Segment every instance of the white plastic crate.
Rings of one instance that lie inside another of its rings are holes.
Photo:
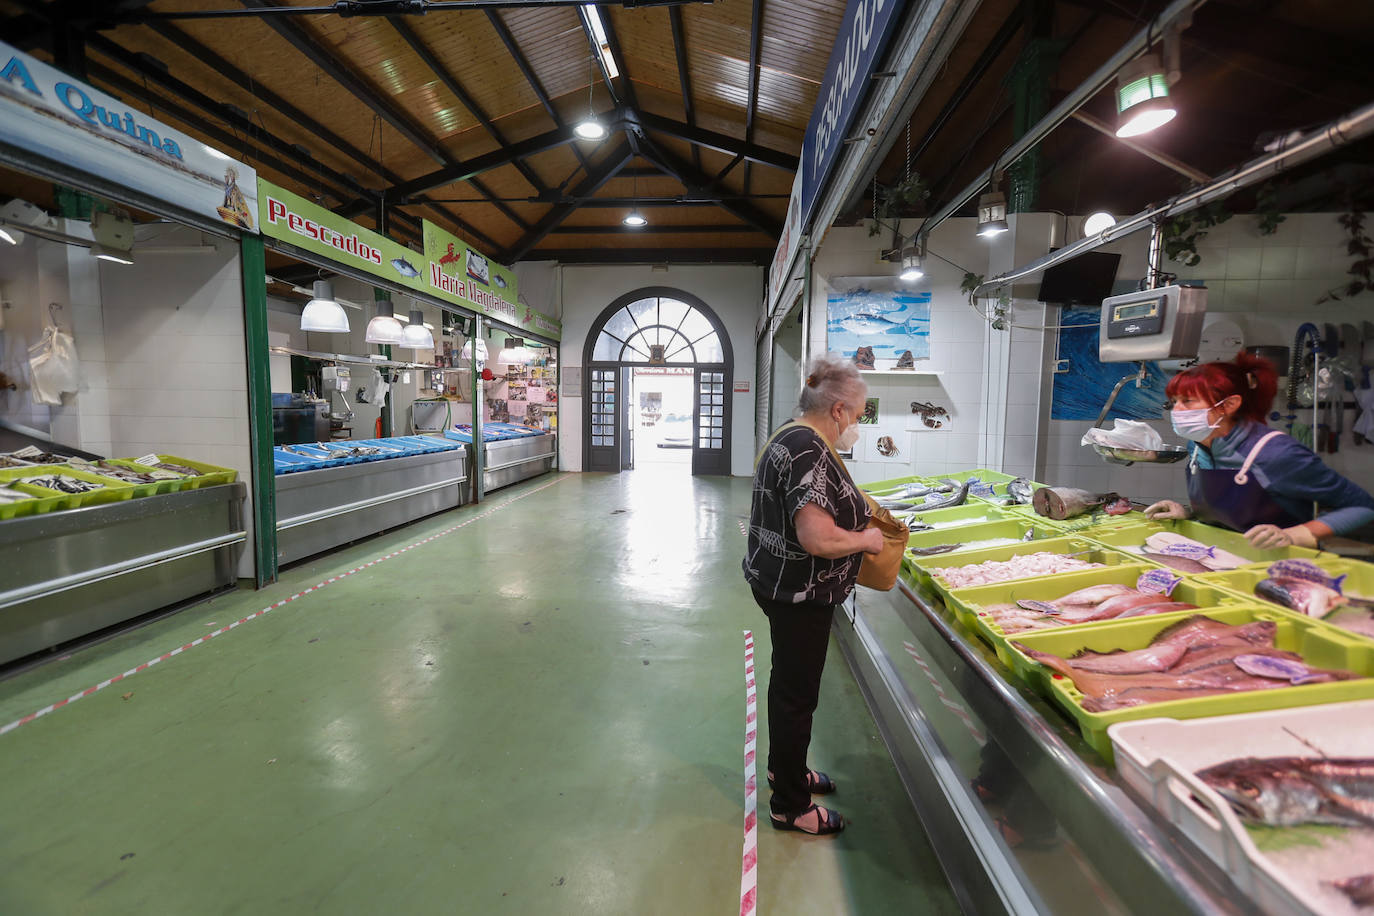
[[[1277,858],[1259,851],[1227,801],[1193,775],[1204,768],[1240,757],[1374,757],[1374,701],[1359,701],[1293,709],[1181,721],[1163,718],[1113,724],[1109,729],[1120,775],[1127,782],[1234,879],[1263,912],[1277,916],[1360,916],[1370,911],[1358,909],[1327,882],[1370,871],[1374,864],[1374,829],[1349,831],[1345,842],[1332,840],[1319,849],[1302,849],[1303,868],[1295,868],[1293,859],[1286,853]]]

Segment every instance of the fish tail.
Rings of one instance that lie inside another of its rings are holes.
[[[1331,581],[1330,587],[1339,594],[1343,594],[1343,583],[1348,578],[1348,574],[1343,574]]]

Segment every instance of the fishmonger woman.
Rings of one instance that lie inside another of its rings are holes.
[[[1266,549],[1292,545],[1313,548],[1324,538],[1347,534],[1374,521],[1374,496],[1330,468],[1311,450],[1283,432],[1269,429],[1264,422],[1276,392],[1277,373],[1267,360],[1242,352],[1231,362],[1212,362],[1181,372],[1167,384],[1171,423],[1176,433],[1190,440],[1187,475],[1190,510],[1170,499],[1147,507],[1146,516],[1158,519],[1194,517],[1241,532],[1254,547]]]

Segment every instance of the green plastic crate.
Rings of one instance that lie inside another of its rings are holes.
[[[1055,520],[1038,515],[1032,506],[1007,506],[1006,511],[1028,515],[1040,519],[1045,523],[1059,528],[1067,533],[1092,538],[1098,531],[1108,531],[1151,523],[1140,510],[1135,510],[1123,515],[1109,515],[1105,513],[1087,514],[1063,520]]]
[[[1115,624],[1123,621],[1105,620],[1019,633],[1008,634],[982,609],[990,605],[1014,603],[1019,600],[1054,600],[1077,590],[1097,585],[1118,584],[1134,587],[1141,574],[1157,566],[1128,564],[1107,569],[1062,574],[1051,578],[1019,580],[1001,585],[956,590],[951,593],[956,615],[993,647],[1004,664],[1029,682],[1032,677],[1027,658],[1010,650],[1009,641],[1034,633],[1051,632],[1060,633]],[[1229,590],[1186,579],[1178,584],[1167,599],[1197,605],[1200,610],[1255,604]],[[1165,615],[1153,615],[1148,619],[1159,619],[1190,615],[1199,612],[1188,610]]]
[[[160,461],[184,466],[202,472],[200,476],[189,478],[183,478],[183,489],[194,489],[231,483],[237,480],[239,473],[235,470],[172,455],[156,454],[156,458]]]
[[[1268,565],[1279,560],[1291,558],[1339,560],[1336,555],[1294,546],[1266,550],[1252,547],[1241,533],[1191,520],[1175,520],[1153,521],[1147,519],[1138,524],[1111,530],[1096,530],[1084,533],[1085,536],[1128,552],[1135,553],[1131,548],[1142,546],[1147,537],[1160,532],[1172,532],[1210,546],[1215,546],[1248,561],[1248,565]]]
[[[136,483],[125,481],[120,481],[133,488],[133,497],[136,498],[180,491],[187,488],[187,478],[179,478],[170,480],[161,480],[149,483]],[[105,459],[108,463],[127,468],[143,473],[147,473],[156,470],[128,459]],[[94,465],[89,472],[104,477],[110,476],[102,473],[102,469]],[[78,463],[71,466],[86,470],[85,465]],[[110,477],[110,479],[119,480],[119,478]]]
[[[1189,616],[1193,612],[1127,620],[1097,627],[1083,627],[1061,632],[1047,630],[1021,637],[1013,641],[1012,650],[1026,664],[1050,675],[1043,681],[1052,700],[1077,723],[1086,741],[1110,764],[1113,760],[1113,748],[1106,729],[1116,722],[1162,717],[1184,719],[1291,708],[1335,702],[1374,698],[1374,644],[1355,638],[1324,623],[1266,607],[1242,606],[1205,612],[1205,616],[1234,626],[1259,620],[1273,620],[1277,626],[1275,644],[1278,648],[1298,652],[1310,666],[1348,670],[1362,677],[1355,680],[1243,692],[1155,703],[1098,713],[1089,712],[1081,706],[1082,695],[1072,681],[1035,663],[1016,649],[1015,643],[1066,658],[1083,649],[1106,653],[1117,649],[1130,651],[1146,647],[1165,628]]]
[[[13,484],[13,489],[29,495],[35,498],[11,503],[0,503],[0,521],[66,509],[72,498],[71,495],[23,483]],[[9,470],[24,470],[22,467]]]
[[[948,597],[951,590],[938,576],[940,570],[945,567],[972,565],[988,561],[1003,561],[1015,556],[1043,552],[1066,554],[1079,554],[1078,559],[1110,566],[1116,566],[1132,562],[1125,554],[1084,539],[1057,537],[1043,540],[941,556],[913,558],[908,554],[905,559],[916,571],[917,581]],[[1133,562],[1144,565],[1144,561],[1138,558]],[[1029,577],[1033,579],[1049,577]]]
[[[1055,536],[1047,529],[1039,528],[1027,520],[1004,519],[933,531],[913,532],[908,539],[908,548],[925,547],[1009,538],[1022,541],[1028,532],[1035,532],[1034,536],[1043,539]],[[968,547],[936,556],[952,556],[969,551]],[[979,551],[986,548],[972,548]]]
[[[0,481],[22,480],[31,477],[59,474],[102,485],[102,489],[80,494],[59,494],[65,501],[63,505],[53,507],[50,511],[98,505],[129,499],[134,495],[134,488],[121,481],[64,465],[37,465],[29,467],[0,470]]]
[[[893,489],[914,482],[923,480],[915,475],[861,484],[860,488],[870,493]]]
[[[1347,576],[1341,587],[1342,592],[1353,597],[1374,600],[1374,565],[1354,560],[1337,559],[1332,555],[1325,555],[1313,561],[1333,577]],[[1214,573],[1195,577],[1196,581],[1214,587],[1226,589],[1250,601],[1258,601],[1306,619],[1301,612],[1270,603],[1254,593],[1255,586],[1268,576],[1266,566],[1256,566],[1238,570]],[[1339,628],[1355,637],[1374,642],[1374,610],[1363,607],[1342,606],[1321,620],[1326,623]],[[1347,629],[1346,625],[1352,623],[1360,626],[1363,632]]]
[[[1000,509],[982,504],[966,505],[916,513],[915,518],[928,524],[937,525],[953,522],[963,522],[967,520],[978,520],[967,522],[971,524],[993,521],[1003,521],[1014,517]]]

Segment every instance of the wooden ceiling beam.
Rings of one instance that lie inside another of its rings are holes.
[[[513,35],[497,11],[490,9],[486,11],[487,18],[533,92],[557,127],[561,128],[565,127],[565,123],[557,111],[543,86]],[[591,165],[581,150],[574,147],[575,154],[584,169],[591,172]]]
[[[425,65],[449,90],[501,147],[507,146],[509,141],[452,72],[438,60],[407,22],[399,17],[391,16],[387,20]],[[517,160],[514,165],[537,192],[543,192],[548,188],[527,163]],[[393,185],[398,180],[392,179]]]
[[[573,193],[573,198],[585,198],[593,195],[635,156],[627,141],[617,147],[578,184]],[[577,203],[557,204],[522,238],[509,250],[507,263],[512,263],[521,259],[537,244],[564,221],[578,207]]]
[[[658,147],[646,137],[641,154],[650,161],[664,170],[665,174],[683,184],[689,192],[710,187],[710,179],[694,170],[690,164],[678,160],[670,153]],[[716,202],[717,206],[737,219],[760,230],[775,239],[781,237],[781,225],[750,204],[722,198]]]
[[[745,143],[752,143],[754,138],[754,122],[758,99],[760,77],[761,29],[763,0],[753,0],[750,40],[750,53],[748,91],[746,111]],[[748,194],[751,178],[752,164],[746,162],[743,186],[744,192]]]
[[[742,155],[744,159],[784,171],[795,173],[799,166],[799,157],[771,149],[724,134],[689,125],[646,112],[637,112],[637,119],[644,128],[730,155]]]
[[[259,82],[180,28],[167,22],[157,21],[148,23],[148,27],[174,45],[197,59],[218,74],[246,91],[307,131],[367,169],[374,172],[388,182],[395,183],[402,180],[398,174],[382,166],[361,150]]]
[[[631,227],[618,223],[610,226],[563,225],[551,230],[551,234],[583,235],[610,234],[675,234],[698,233],[705,234],[722,233],[735,234],[742,233],[759,234],[760,230],[753,226],[728,224],[724,225],[656,225],[652,224],[640,227]]]
[[[602,264],[684,264],[717,263],[768,265],[771,261],[775,249],[771,247],[665,248],[633,248],[594,246],[589,248],[535,249],[529,253],[532,260],[552,260],[567,263]]]
[[[669,9],[671,30],[678,72],[686,122],[691,127],[696,127],[695,111],[690,80],[690,70],[686,55],[685,32],[681,6],[674,6]],[[700,146],[692,144],[693,165],[698,172],[702,170]]]
[[[308,59],[367,106],[408,141],[437,163],[444,165],[449,164],[449,157],[436,145],[435,141],[361,78],[337,59],[308,32],[289,17],[265,16],[259,21],[275,31]],[[239,0],[252,10],[278,6],[273,0]]]
[[[522,159],[573,142],[575,138],[570,128],[561,127],[469,160],[445,167],[418,178],[403,182],[385,190],[389,199],[402,199],[447,185],[467,181],[473,177]],[[340,215],[349,216],[366,210],[366,201],[356,200],[339,209]]]

